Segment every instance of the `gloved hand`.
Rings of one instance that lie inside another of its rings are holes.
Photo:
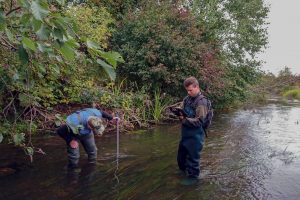
[[[119,121],[121,119],[118,117],[113,117],[113,120]]]

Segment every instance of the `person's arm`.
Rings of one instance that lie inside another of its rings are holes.
[[[204,105],[200,104],[196,109],[196,114],[195,118],[183,118],[182,120],[182,124],[187,126],[190,127],[198,127],[202,126],[203,121],[207,113],[207,107]]]
[[[113,119],[113,116],[110,114],[104,111],[101,111],[102,115],[102,117],[106,119],[111,120]]]

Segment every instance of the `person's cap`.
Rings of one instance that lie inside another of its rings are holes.
[[[101,118],[92,116],[92,117],[89,118],[88,122],[94,133],[94,134],[101,135],[102,135],[104,130],[105,130],[105,127],[102,119]]]

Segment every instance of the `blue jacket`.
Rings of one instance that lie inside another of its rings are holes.
[[[87,109],[80,110],[75,112],[68,116],[66,121],[67,125],[71,128],[74,134],[85,135],[89,134],[92,132],[90,128],[88,128],[87,123],[88,118],[91,116],[102,117],[102,113],[98,110],[93,108],[85,108]]]
[[[77,135],[84,135],[91,134],[92,130],[88,128],[87,123],[88,117],[93,116],[102,117],[110,120],[114,118],[109,114],[103,111],[100,111],[96,109],[92,108],[87,108],[75,112],[71,114],[67,117],[65,128],[60,127],[57,131],[58,135],[63,138],[66,142],[68,145],[72,139]]]

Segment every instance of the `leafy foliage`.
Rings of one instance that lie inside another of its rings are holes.
[[[75,21],[76,25],[78,28],[78,35],[82,38],[88,38],[93,41],[100,45],[103,49],[108,47],[108,38],[110,37],[113,30],[113,29],[109,27],[114,23],[114,20],[104,7],[94,7],[79,5],[75,6],[74,6],[67,8],[66,13],[71,18]]]
[[[183,92],[182,87],[182,82],[188,75],[200,75],[200,69],[204,66],[202,56],[210,50],[208,46],[202,42],[202,31],[197,27],[193,18],[182,16],[178,9],[174,8],[168,4],[159,6],[155,4],[133,14],[128,14],[122,24],[115,33],[113,37],[113,45],[115,49],[123,54],[127,62],[118,68],[118,75],[125,76],[131,81],[137,82],[137,85],[143,86],[147,83],[151,83],[149,86],[150,91],[154,92],[158,88],[162,88],[162,92],[166,92],[172,95],[178,95],[178,92]]]
[[[121,20],[127,14],[136,8],[139,8],[143,6],[147,1],[143,0],[88,0],[87,3],[98,6],[103,6],[107,8],[108,10],[116,19]]]
[[[26,102],[37,102],[44,103],[45,106],[54,105],[62,101],[66,97],[71,97],[68,101],[74,100],[71,93],[79,94],[83,92],[83,88],[89,89],[97,83],[90,84],[87,79],[92,73],[88,74],[89,68],[99,77],[104,77],[103,74],[107,73],[109,78],[115,79],[115,70],[117,62],[122,60],[121,56],[115,52],[104,52],[98,44],[93,42],[88,37],[78,36],[76,27],[73,23],[71,19],[61,14],[63,7],[63,1],[57,1],[52,4],[48,4],[45,0],[28,2],[26,1],[12,2],[11,6],[5,3],[1,3],[1,20],[3,24],[0,31],[1,39],[1,55],[7,59],[0,61],[4,67],[1,68],[2,80],[6,86],[2,90],[18,91],[18,95],[23,94],[32,100]],[[63,88],[66,82],[66,76],[75,75],[77,81],[73,82],[74,78],[70,76],[70,87]],[[109,23],[105,23],[101,26],[104,30],[99,35],[100,39],[106,31],[105,27]],[[87,24],[84,28],[88,27],[90,31],[95,24]],[[96,32],[91,36],[96,38]],[[99,68],[99,65],[103,67],[103,69]],[[102,46],[107,45],[104,42]],[[101,20],[99,17],[95,19]],[[97,42],[103,41],[99,39]],[[78,82],[85,82],[83,84]],[[75,90],[71,91],[73,87]],[[79,72],[78,74],[73,72]]]
[[[118,75],[127,77],[131,81],[135,81],[140,85],[151,83],[149,88],[152,92],[157,88],[162,88],[162,91],[175,96],[183,95],[182,81],[188,76],[194,75],[200,80],[201,88],[214,100],[214,104],[223,107],[235,101],[242,101],[247,98],[246,89],[258,80],[261,72],[256,68],[260,63],[254,57],[267,44],[266,23],[265,19],[269,10],[261,0],[243,1],[212,1],[208,0],[188,1],[183,0],[170,3],[166,1],[151,1],[131,7],[131,14],[125,15],[118,29],[113,36],[113,43],[124,56],[127,62],[118,69]]]
[[[3,121],[1,120],[0,122],[2,126],[0,128],[0,138],[2,135],[2,142],[3,138],[10,138],[8,139],[7,139],[9,143],[12,143],[18,146],[23,146],[25,142],[25,134],[29,129],[30,124],[29,123],[25,121],[23,122],[13,123],[13,124],[8,121]],[[34,122],[31,126],[32,133],[33,132],[35,132],[37,128],[37,126]]]
[[[76,27],[71,18],[65,15],[65,8],[64,1],[58,0],[49,1],[45,0],[34,0],[30,1],[22,0],[17,1],[12,0],[10,1],[0,1],[0,54],[1,58],[0,63],[0,97],[1,115],[6,119],[14,121],[9,123],[12,127],[16,127],[25,111],[32,110],[37,107],[50,107],[59,103],[93,101],[97,92],[97,86],[99,82],[108,79],[114,80],[117,63],[123,60],[120,54],[116,52],[105,52],[101,46],[107,45],[104,40],[102,44],[98,44],[101,40],[94,42],[89,35],[81,35]],[[22,131],[18,128],[10,129],[10,134],[0,133],[4,136],[9,136],[14,144],[22,146],[25,139],[24,134],[33,132],[32,123],[27,129]],[[105,22],[102,26],[103,30],[98,38],[103,37],[109,29],[105,27],[109,24]],[[86,24],[90,31],[91,30],[95,24]],[[95,15],[97,20],[101,20],[99,15]],[[30,154],[32,150],[28,149],[26,153]],[[98,39],[96,34],[91,36]]]
[[[265,5],[263,0],[234,0],[230,1],[214,0],[215,1],[207,0],[194,0],[187,7],[191,8],[194,14],[197,18],[198,23],[206,30],[206,40],[210,41],[213,40],[218,41],[219,48],[224,52],[223,54],[230,63],[232,65],[238,66],[247,64],[249,67],[258,66],[259,62],[254,59],[256,53],[260,52],[267,43],[267,35],[266,24],[267,26],[266,18],[269,11],[269,8]]]

